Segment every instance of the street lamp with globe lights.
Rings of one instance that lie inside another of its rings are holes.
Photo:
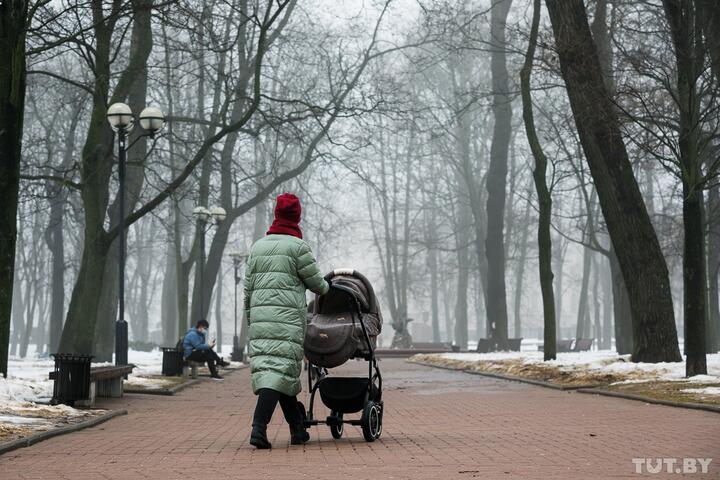
[[[118,272],[119,276],[118,297],[118,319],[116,323],[115,340],[115,365],[126,365],[128,361],[128,327],[124,317],[125,307],[124,303],[125,291],[125,259],[126,255],[125,234],[125,177],[127,152],[134,144],[126,145],[128,133],[134,128],[135,120],[131,109],[126,103],[115,103],[108,108],[106,116],[113,131],[117,133],[118,145],[118,177],[119,181],[118,196],[119,203],[118,226],[119,267]],[[152,137],[165,126],[165,119],[160,109],[153,107],[146,107],[139,116],[140,127],[146,132],[139,135],[135,141],[148,136]]]
[[[199,274],[199,292],[200,296],[198,318],[196,319],[200,320],[204,312],[204,275],[205,253],[205,235],[212,226],[218,225],[225,220],[227,214],[225,209],[219,206],[214,206],[209,208],[202,206],[198,206],[194,208],[193,213],[198,220],[200,232],[200,251]]]
[[[241,281],[240,270],[241,266],[247,261],[248,254],[239,253],[235,252],[228,255],[232,258],[234,269],[234,325],[233,350],[231,354],[231,360],[240,362],[243,361],[244,347],[240,347],[237,327],[238,313],[238,286]]]

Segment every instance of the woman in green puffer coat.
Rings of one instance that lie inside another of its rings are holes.
[[[266,236],[253,245],[248,261],[245,278],[245,313],[249,324],[250,362],[253,392],[258,396],[250,443],[260,449],[272,448],[266,434],[266,429],[278,402],[290,427],[291,444],[301,444],[309,440],[309,434],[305,430],[296,397],[301,390],[300,376],[302,371],[303,347],[307,318],[306,289],[321,295],[328,291],[329,287],[319,270],[310,247],[302,238],[302,232],[299,226],[301,211],[300,200],[294,195],[285,193],[276,198],[275,219]]]

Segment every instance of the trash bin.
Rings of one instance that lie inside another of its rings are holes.
[[[163,356],[162,365],[162,374],[165,376],[176,376],[182,374],[183,364],[183,355],[181,351],[174,347],[162,347]]]
[[[55,362],[54,369],[54,385],[52,403],[57,404],[62,403],[73,407],[75,401],[88,399],[90,395],[90,373],[92,356],[79,354],[58,354],[52,354]]]

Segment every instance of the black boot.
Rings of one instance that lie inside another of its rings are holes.
[[[308,433],[303,425],[299,423],[299,425],[290,426],[291,444],[294,445],[300,445],[305,443],[309,441],[310,437],[309,433]]]
[[[258,449],[271,449],[272,445],[267,438],[266,433],[266,429],[258,427],[253,426],[253,427],[250,439],[250,444],[254,446]]]

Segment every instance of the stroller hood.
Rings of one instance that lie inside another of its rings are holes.
[[[375,347],[377,338],[382,326],[382,318],[374,291],[368,280],[361,274],[353,270],[341,269],[326,274],[325,279],[332,283],[333,287],[324,295],[317,296],[311,306],[311,311],[308,316],[308,325],[304,345],[305,355],[314,365],[330,368],[341,365],[352,357],[365,357],[371,354]]]
[[[326,275],[325,279],[333,285],[343,287],[343,290],[352,292],[359,304],[361,313],[376,315],[379,319],[378,334],[382,323],[382,316],[380,310],[378,301],[373,288],[368,279],[359,272],[351,269],[336,269]],[[311,313],[315,314],[322,313],[335,313],[338,311],[346,311],[353,306],[343,304],[346,296],[340,293],[336,290],[331,289],[326,295],[318,296],[312,304],[313,310]]]

